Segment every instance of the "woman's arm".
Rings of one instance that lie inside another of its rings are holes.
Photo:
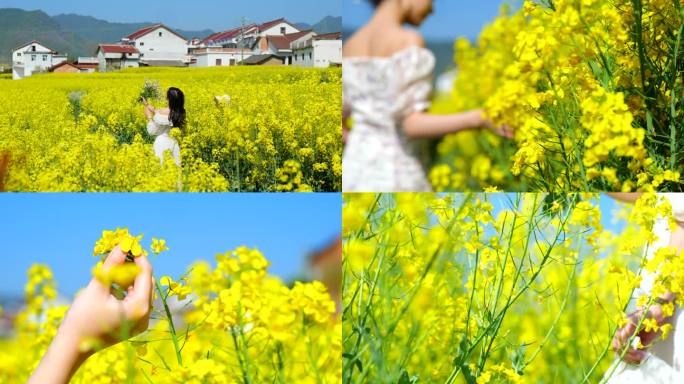
[[[110,288],[93,278],[88,285],[77,295],[44,356],[28,382],[30,384],[62,384],[67,383],[80,366],[94,351],[81,349],[82,343],[91,340],[100,341],[104,347],[110,346],[147,329],[151,309],[152,291],[152,268],[145,255],[134,259],[141,271],[128,291],[127,295],[122,301],[110,294]],[[103,265],[104,270],[126,262],[126,254],[117,246],[108,256]],[[122,330],[129,330],[126,335],[122,335]]]
[[[614,192],[610,193],[607,193],[608,195],[616,200],[617,200],[628,203],[635,203],[642,195],[642,193],[631,193]]]
[[[146,99],[143,98],[144,112],[145,115],[148,120],[152,119],[153,118],[155,113],[155,109],[152,105],[148,103]]]
[[[417,112],[410,115],[403,120],[403,128],[406,135],[411,138],[439,138],[449,134],[467,130],[471,130],[483,128],[492,130],[495,134],[512,139],[513,131],[506,126],[496,127],[489,120],[484,118],[482,110],[474,110],[457,114],[439,115],[435,115],[422,112]]]

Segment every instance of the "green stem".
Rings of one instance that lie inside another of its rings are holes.
[[[183,366],[181,351],[179,345],[177,336],[171,313],[167,303],[167,297],[163,293],[161,289],[161,285],[158,279],[153,276],[155,282],[155,286],[160,297],[162,301],[166,315],[167,321],[169,325],[171,333],[173,343],[176,354],[177,361],[180,366]]]

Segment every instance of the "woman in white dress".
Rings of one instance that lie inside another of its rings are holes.
[[[617,367],[612,367],[606,374],[604,381],[609,384],[619,384],[680,383],[684,382],[684,316],[680,316],[683,308],[676,307],[674,315],[670,317],[664,316],[661,305],[670,302],[674,302],[675,296],[671,293],[666,293],[654,299],[656,303],[648,308],[636,308],[627,315],[631,322],[616,332],[613,342],[613,348],[618,356],[628,347],[622,361],[616,361]],[[684,251],[684,194],[675,194],[669,193],[660,195],[666,197],[672,206],[673,216],[677,224],[674,231],[670,230],[667,218],[660,218],[654,226],[653,230],[658,240],[650,246],[647,256],[650,259],[659,248],[671,246]],[[660,324],[671,323],[674,329],[664,341],[659,333],[640,330],[637,335],[642,345],[651,346],[646,349],[637,349],[632,345],[627,345],[636,331],[636,324],[647,310],[647,318],[653,318]],[[643,273],[641,286],[635,291],[634,300],[643,295],[650,296],[654,278],[651,274]],[[615,198],[625,201],[635,201],[638,194],[613,194]]]
[[[435,57],[425,46],[422,36],[415,30],[404,28],[405,24],[419,26],[432,11],[432,0],[370,0],[376,9],[373,18],[347,41],[344,46],[343,87],[344,121],[351,117],[355,125],[350,132],[343,123],[343,132],[346,144],[343,160],[343,191],[348,192],[415,192],[432,190],[413,140],[421,138],[438,138],[448,134],[470,129],[488,128],[505,137],[512,137],[511,132],[505,127],[497,128],[484,118],[481,110],[449,115],[430,115],[424,112],[430,107],[429,97],[432,91],[432,75],[435,68]]]
[[[144,99],[142,100],[144,105],[144,113],[148,120],[147,130],[149,134],[156,137],[153,148],[156,155],[163,164],[165,151],[170,151],[176,165],[180,166],[181,162],[180,155],[180,148],[178,143],[170,134],[171,129],[175,127],[181,129],[185,126],[186,116],[186,112],[184,108],[184,94],[180,89],[172,87],[168,89],[167,94],[168,108],[156,109]]]

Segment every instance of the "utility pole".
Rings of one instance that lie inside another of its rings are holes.
[[[240,41],[241,53],[241,65],[244,65],[244,30],[245,26],[246,18],[247,17],[243,16],[241,18],[241,37]]]

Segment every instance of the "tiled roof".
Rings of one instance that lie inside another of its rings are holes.
[[[228,40],[237,37],[241,32],[244,28],[245,33],[251,29],[256,28],[260,32],[270,28],[280,23],[286,23],[296,28],[296,27],[284,18],[281,18],[276,20],[271,21],[257,25],[258,24],[249,24],[244,26],[238,27],[224,31],[215,33],[205,38],[201,42],[201,44],[207,44],[210,42],[216,42]]]
[[[237,28],[215,33],[207,37],[201,41],[201,44],[206,44],[210,42],[224,41],[233,38],[237,36],[241,33],[243,27],[237,27]],[[252,25],[248,25],[244,27],[245,31],[249,29],[254,27],[253,23]]]
[[[106,53],[140,53],[135,47],[129,45],[115,44],[100,44],[99,49]]]
[[[290,44],[294,41],[313,32],[310,29],[309,31],[305,31],[289,34],[283,35],[279,35],[267,36],[268,40],[278,49],[291,49]]]
[[[49,68],[50,73],[51,72],[61,67],[66,66],[70,66],[74,68],[78,68],[76,65],[69,63],[66,61],[64,61]]]
[[[263,54],[261,55],[254,55],[247,58],[242,62],[245,64],[260,64],[272,58],[276,58],[280,59],[280,57],[272,54]]]
[[[163,24],[156,24],[141,29],[125,37],[130,40],[135,40],[159,28],[163,28],[181,38],[186,41],[187,39],[168,27]]]
[[[142,65],[152,66],[159,67],[186,67],[187,65],[181,60],[146,60],[141,62]]]
[[[43,46],[47,48],[50,53],[56,54],[57,52],[52,49],[48,47],[36,40],[34,40],[30,42],[17,47],[12,50],[13,51],[26,47],[33,44],[38,44]]]
[[[341,40],[342,38],[342,32],[336,32],[334,33],[330,33],[326,34],[318,35],[314,37],[314,40]]]
[[[285,18],[281,18],[279,19],[267,22],[262,24],[258,27],[260,31],[262,31],[266,29],[268,29],[282,22],[284,22],[290,24]]]
[[[212,53],[240,53],[251,54],[251,51],[249,50],[238,48],[225,48],[209,47],[207,48],[203,48],[195,49],[193,52],[194,55],[202,55]]]
[[[82,69],[98,68],[99,66],[99,64],[95,63],[76,63],[74,64],[77,68]]]

